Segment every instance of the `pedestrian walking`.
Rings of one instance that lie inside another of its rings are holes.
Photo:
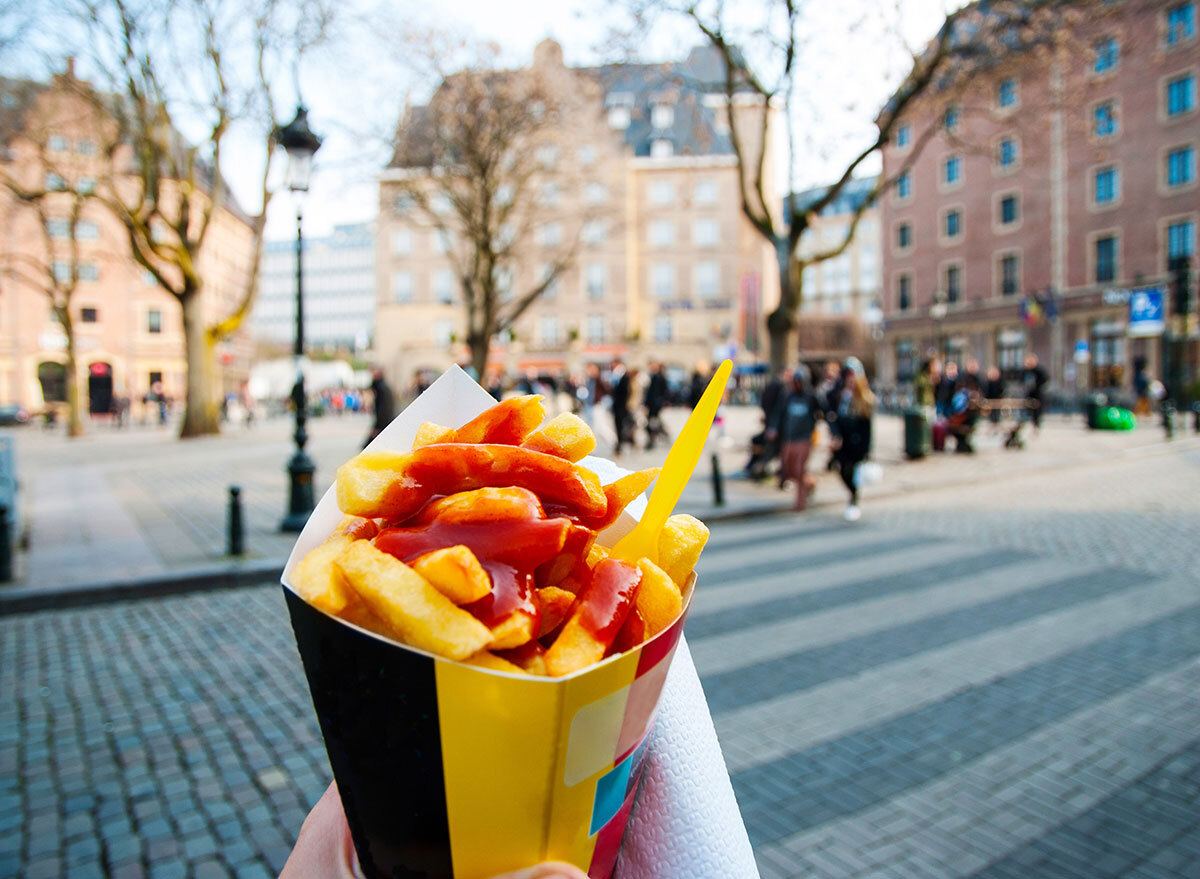
[[[370,387],[373,402],[374,420],[372,428],[364,443],[364,447],[376,438],[379,434],[393,419],[395,415],[395,409],[392,391],[386,381],[381,368],[376,366],[371,369],[372,381]]]
[[[624,364],[618,360],[613,360],[610,375],[611,393],[611,409],[613,418],[615,435],[614,458],[620,457],[622,444],[631,444],[629,403],[630,399],[630,377]]]
[[[784,368],[768,382],[761,395],[760,402],[763,413],[764,434],[760,452],[757,457],[753,457],[746,470],[753,478],[761,478],[766,476],[772,460],[780,455],[780,441],[773,433],[784,401],[788,395],[792,381],[792,369]],[[781,470],[781,481],[784,475]]]
[[[780,444],[783,471],[796,485],[796,499],[792,508],[799,512],[806,509],[810,488],[808,483],[807,464],[812,446],[813,435],[822,413],[822,405],[811,387],[808,369],[802,365],[792,371],[792,380],[790,390],[776,409],[775,421],[768,427],[768,441]]]
[[[852,357],[842,369],[842,386],[830,415],[832,438],[840,475],[850,495],[844,516],[847,521],[857,521],[862,515],[858,505],[859,493],[858,471],[861,464],[869,455],[871,443],[871,421],[876,401],[870,389],[861,365]]]
[[[1001,370],[995,366],[991,366],[987,371],[983,387],[983,395],[989,401],[996,401],[1002,399],[1005,393],[1005,384],[1003,380]],[[989,419],[994,426],[999,424],[1001,417],[1000,406],[994,404],[989,407]],[[993,432],[997,429],[993,427]]]
[[[1038,355],[1031,353],[1026,356],[1024,361],[1026,390],[1025,395],[1031,410],[1031,418],[1035,432],[1040,432],[1040,424],[1044,406],[1044,390],[1049,381],[1049,377],[1044,368],[1040,367]]]
[[[662,423],[661,412],[666,405],[668,389],[662,362],[652,361],[649,366],[649,376],[644,395],[644,402],[646,413],[646,450],[651,450],[657,440],[669,441],[669,436]]]

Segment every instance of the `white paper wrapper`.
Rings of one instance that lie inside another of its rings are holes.
[[[701,877],[757,878],[753,856],[703,694],[690,656],[684,644],[674,661],[667,678],[646,770],[627,831],[616,875],[622,879],[697,879]],[[407,407],[367,447],[373,450],[409,450],[421,423],[430,421],[452,427],[460,426],[494,404],[494,399],[462,370],[453,366]],[[296,563],[330,534],[342,514],[337,506],[334,486],[324,494],[295,544],[284,571],[283,582],[290,589],[290,574]],[[611,546],[630,529],[645,510],[644,497],[631,503],[619,521],[599,537],[601,544]],[[587,457],[581,463],[596,472],[604,485],[628,472],[607,459]]]

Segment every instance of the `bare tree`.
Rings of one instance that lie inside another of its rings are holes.
[[[538,69],[499,72],[481,64],[445,77],[427,105],[409,108],[402,119],[393,164],[398,170],[397,186],[442,238],[456,273],[465,312],[466,340],[477,375],[483,376],[493,338],[507,331],[536,300],[550,289],[574,261],[579,242],[579,219],[555,209],[554,199],[545,196],[564,188],[564,174],[559,168],[556,136],[574,108],[562,82],[553,82]],[[550,258],[545,271],[524,287],[517,288],[516,270],[522,253],[537,233]]]
[[[1020,64],[1036,52],[1051,53],[1070,37],[1071,26],[1096,3],[1091,0],[1007,0],[969,5],[947,14],[933,39],[913,54],[910,70],[876,118],[877,134],[847,162],[843,170],[821,196],[798,211],[792,199],[785,199],[782,217],[774,208],[776,193],[769,191],[772,119],[781,113],[787,125],[789,185],[799,156],[790,113],[796,95],[821,86],[800,79],[812,70],[803,63],[803,48],[823,35],[805,32],[802,0],[764,0],[759,18],[750,29],[737,26],[751,18],[742,6],[735,11],[721,2],[650,0],[631,9],[643,27],[663,12],[688,19],[723,58],[725,75],[720,87],[725,94],[731,140],[740,171],[742,211],[756,231],[775,251],[780,273],[780,304],[767,317],[772,369],[782,368],[795,347],[804,267],[841,255],[851,243],[863,213],[911,166],[942,123],[936,113],[913,137],[913,146],[902,165],[879,176],[872,190],[858,203],[840,241],[809,249],[800,257],[796,248],[818,214],[838,199],[851,181],[891,142],[899,125],[927,100],[947,101],[969,89],[977,76]]]
[[[83,434],[73,298],[84,275],[96,271],[115,242],[99,240],[103,226],[98,220],[102,210],[95,184],[95,160],[91,152],[78,150],[79,139],[71,135],[96,132],[102,127],[90,104],[72,98],[69,92],[29,86],[36,95],[20,118],[12,118],[13,130],[1,132],[8,151],[0,167],[0,186],[10,196],[13,212],[4,219],[18,237],[29,235],[30,245],[3,253],[0,269],[18,284],[46,295],[54,320],[60,325],[65,339],[65,376],[68,436],[77,437]]]
[[[331,15],[321,0],[258,0],[249,4],[230,0],[83,0],[82,16],[92,38],[90,59],[106,80],[94,94],[118,125],[107,153],[114,158],[102,191],[105,203],[124,225],[133,258],[181,305],[187,362],[186,405],[181,432],[182,438],[218,432],[218,389],[215,384],[215,348],[242,325],[254,303],[267,209],[272,198],[271,173],[276,156],[274,130],[278,115],[273,89],[283,71],[327,35]],[[231,196],[222,168],[233,132],[238,125],[250,128],[259,145],[262,167],[256,211],[246,217],[251,233],[251,253],[244,286],[227,312],[214,318],[203,297],[207,282],[203,258],[214,228],[224,216],[241,212]],[[182,134],[185,130],[196,133],[191,141]]]

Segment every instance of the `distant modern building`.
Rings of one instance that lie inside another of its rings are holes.
[[[1026,354],[1037,353],[1055,385],[1066,392],[1113,383],[1128,386],[1136,363],[1143,358],[1152,373],[1161,375],[1163,322],[1143,319],[1161,292],[1170,303],[1169,262],[1179,256],[1195,262],[1200,211],[1197,157],[1200,152],[1200,33],[1196,0],[1110,4],[1074,29],[1072,51],[1028,56],[1018,65],[1003,63],[991,77],[976,77],[960,97],[936,91],[916,102],[901,120],[882,156],[884,173],[899,178],[882,201],[885,334],[884,381],[906,381],[929,351],[959,362],[971,356],[1018,376]],[[1190,342],[1183,381],[1195,379],[1196,342]],[[914,161],[911,154],[931,125],[939,128]]]
[[[563,116],[539,147],[539,208],[506,284],[513,289],[527,290],[542,275],[555,252],[578,232],[578,252],[553,287],[518,319],[513,334],[495,340],[489,370],[571,369],[621,356],[635,363],[653,358],[690,368],[736,346],[741,352],[765,349],[761,323],[777,291],[774,256],[741,213],[737,164],[729,136],[719,55],[697,48],[682,62],[578,68],[565,66],[560,45],[548,39],[537,46],[533,66],[507,75],[536,75],[565,97]],[[407,383],[417,368],[441,368],[466,358],[464,306],[446,243],[401,188],[425,172],[409,159],[401,142],[392,162],[381,176],[378,251],[378,328],[376,351],[394,381]],[[415,108],[400,129],[411,132],[422,108]]]
[[[375,315],[375,266],[376,248],[374,224],[337,225],[330,236],[304,239],[303,282],[306,347],[358,351],[369,349],[374,335]],[[296,243],[294,239],[265,242],[261,264],[260,286],[252,317],[252,329],[256,340],[289,344],[295,338],[296,268]]]
[[[855,213],[862,210],[854,237],[845,251],[837,257],[810,265],[803,271],[800,315],[853,316],[861,320],[869,316],[872,305],[879,308],[882,283],[882,270],[879,209],[877,205],[863,206],[879,180],[875,177],[850,180],[839,195],[814,218],[798,245],[796,255],[801,258],[834,248],[844,241]],[[817,187],[793,195],[795,211],[802,213],[826,194],[828,187]]]

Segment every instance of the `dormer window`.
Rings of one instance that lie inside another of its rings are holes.
[[[651,122],[654,129],[668,129],[674,124],[674,109],[671,105],[665,104],[655,104],[652,110],[651,117]]]
[[[621,130],[627,129],[631,121],[631,111],[633,103],[633,95],[626,92],[613,92],[608,95],[606,100],[608,123],[611,128]]]
[[[672,141],[660,138],[653,141],[651,145],[651,156],[655,158],[665,158],[674,155],[674,149]]]

